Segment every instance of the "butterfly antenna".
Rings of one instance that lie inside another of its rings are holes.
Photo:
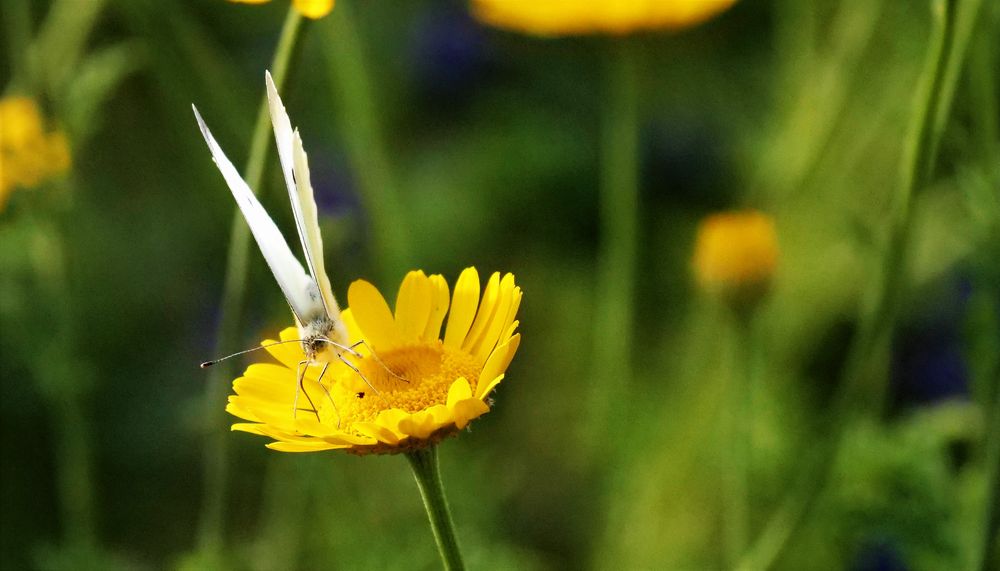
[[[354,348],[361,345],[365,346],[369,351],[374,360],[393,377],[402,382],[409,383],[409,380],[395,372],[382,361],[374,350],[366,341],[362,339],[349,347],[355,354]]]
[[[300,339],[287,340],[275,342],[244,350],[213,360],[200,363],[200,368],[204,369],[226,360],[242,355],[271,347],[277,345],[296,342],[302,342],[303,341]]]

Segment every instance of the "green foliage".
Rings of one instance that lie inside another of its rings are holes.
[[[596,329],[599,215],[606,53],[614,38],[537,39],[480,27],[466,17],[465,3],[340,1],[328,19],[306,24],[283,97],[310,153],[334,289],[343,298],[350,282],[364,276],[388,291],[411,266],[455,278],[464,266],[513,271],[525,292],[521,321],[524,340],[490,413],[440,448],[442,474],[465,559],[472,569],[717,569],[722,564],[729,391],[753,355],[747,462],[749,548],[754,548],[813,466],[829,463],[800,517],[780,521],[774,569],[851,569],[871,542],[891,544],[910,569],[974,569],[987,552],[996,477],[1000,319],[1000,168],[997,7],[988,2],[938,2],[958,9],[967,61],[948,60],[951,112],[932,115],[938,151],[931,177],[915,188],[891,346],[876,358],[888,405],[868,415],[838,401],[859,323],[886,269],[883,256],[918,85],[935,19],[909,2],[741,2],[717,19],[689,31],[628,38],[637,56],[640,147],[638,266],[628,380],[595,376],[594,351],[615,341]],[[205,375],[196,364],[214,355],[233,203],[200,138],[189,108],[195,102],[236,164],[244,164],[287,0],[252,7],[223,1],[3,2],[3,94],[32,94],[71,137],[74,169],[65,180],[13,192],[0,214],[0,471],[0,568],[58,569],[161,568],[196,569],[434,569],[439,564],[417,490],[402,458],[279,454],[264,450],[262,438],[225,432],[221,386],[212,432],[224,438],[225,491],[220,551],[199,550],[197,532],[204,504]],[[694,289],[689,259],[697,221],[710,212],[750,205],[774,215],[782,250],[771,295],[754,314],[753,349],[721,308]],[[956,402],[920,401],[907,392],[920,380],[897,363],[905,332],[938,328],[941,313],[955,323],[964,382]],[[287,308],[260,257],[252,250],[239,345],[248,347],[288,324]],[[262,201],[289,237],[292,225],[273,155],[263,175]],[[586,400],[599,381],[609,420],[595,425]]]

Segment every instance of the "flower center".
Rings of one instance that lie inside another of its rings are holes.
[[[338,406],[343,419],[349,422],[372,421],[383,409],[396,408],[412,413],[427,409],[432,406],[446,403],[449,389],[454,381],[462,377],[468,380],[474,392],[481,369],[471,355],[463,351],[445,347],[440,340],[431,342],[401,346],[379,352],[354,363],[368,381],[370,387],[353,372],[348,371],[351,378],[347,385],[358,390],[343,404],[338,400]]]

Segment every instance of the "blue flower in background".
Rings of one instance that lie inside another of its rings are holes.
[[[438,101],[446,106],[467,96],[488,71],[490,61],[484,29],[477,24],[462,6],[453,6],[430,10],[421,17],[415,26],[413,35],[410,41],[411,67],[416,88],[421,96],[431,101]]]
[[[903,408],[913,405],[923,405],[953,398],[967,398],[969,394],[969,370],[962,351],[961,325],[970,291],[967,281],[959,280],[946,289],[943,296],[925,301],[927,310],[917,321],[901,331],[895,342],[892,378],[895,408]]]
[[[908,567],[898,549],[893,542],[883,539],[869,540],[864,543],[858,552],[851,567],[852,571],[908,571]]]

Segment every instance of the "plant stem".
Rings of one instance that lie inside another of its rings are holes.
[[[59,94],[65,86],[67,80],[77,69],[84,52],[87,41],[105,7],[107,0],[80,1],[76,0],[58,0],[52,5],[27,54],[31,86],[37,90],[42,90],[51,95]]]
[[[1000,554],[1000,488],[1000,439],[1000,382],[994,382],[992,388],[994,392],[994,402],[988,416],[993,426],[987,425],[984,461],[984,480],[986,488],[985,499],[982,515],[979,542],[981,546],[974,555],[977,559],[972,568],[987,571],[1000,565],[1000,561],[994,558]],[[991,559],[990,549],[995,549],[999,552]],[[995,378],[1000,380],[1000,370],[997,370]]]
[[[975,142],[974,146],[985,164],[995,164],[1000,154],[1000,100],[996,76],[1000,60],[996,43],[997,34],[1000,30],[1000,11],[994,6],[991,10],[985,9],[979,34],[969,56],[969,91],[972,109],[975,110],[973,135]]]
[[[465,568],[454,531],[454,526],[441,481],[437,450],[437,446],[431,446],[406,454],[422,497],[436,543],[445,569],[449,571],[457,571]]]
[[[91,445],[92,431],[86,412],[85,394],[68,391],[66,395],[53,405],[53,413],[59,417],[56,423],[58,428],[58,481],[67,543],[69,547],[83,549],[89,551],[97,548],[96,526]]]
[[[4,31],[6,36],[5,48],[7,48],[11,77],[20,77],[24,71],[26,53],[30,44],[32,30],[31,7],[28,0],[10,0],[5,3]],[[2,87],[9,88],[9,84]]]
[[[410,262],[407,218],[401,204],[397,182],[393,174],[378,110],[378,96],[373,86],[362,38],[352,7],[349,2],[340,2],[335,12],[325,24],[324,29],[330,49],[323,50],[328,59],[330,78],[339,101],[343,131],[353,167],[359,183],[358,188],[363,206],[368,215],[372,229],[374,249],[372,259],[376,260],[378,274],[383,281],[390,281],[407,269]]]
[[[231,361],[216,364],[207,380],[204,397],[205,440],[204,459],[204,493],[198,531],[198,550],[207,556],[220,553],[223,542],[223,523],[228,467],[228,435],[220,429],[224,423],[224,402],[233,370]],[[246,288],[246,278],[248,266],[249,231],[238,210],[231,224],[230,238],[215,355],[228,354],[234,350],[238,341]],[[270,146],[270,124],[266,94],[262,100],[256,123],[244,177],[252,191],[259,193]],[[291,7],[284,23],[271,67],[272,77],[279,91],[285,83],[292,62],[303,18]]]
[[[727,425],[728,447],[725,451],[723,481],[725,488],[724,541],[727,568],[734,569],[746,548],[749,535],[749,464],[752,447],[752,400],[755,372],[755,345],[751,309],[746,312],[736,312],[733,316],[735,327],[733,373],[727,393],[729,397]]]
[[[638,86],[639,80],[637,53],[628,38],[610,42],[606,74],[606,104],[602,127],[600,198],[600,215],[601,241],[598,261],[596,303],[594,325],[594,378],[588,423],[598,434],[587,435],[587,441],[601,447],[600,434],[608,434],[608,424],[616,400],[613,396],[627,390],[632,378],[630,352],[632,346],[634,315],[634,286],[637,258],[636,250],[639,222],[638,140],[639,134]]]
[[[53,420],[53,431],[56,441],[55,472],[64,538],[64,549],[82,554],[94,554],[98,548],[92,454],[92,431],[88,409],[88,399],[95,386],[89,365],[77,352],[77,318],[69,286],[67,240],[67,231],[72,214],[70,210],[62,210],[31,220],[31,227],[38,229],[33,243],[34,259],[40,294],[47,304],[56,309],[53,334],[44,346],[47,358],[38,361],[35,371],[39,391],[46,401]],[[61,188],[63,192],[71,193],[72,188]]]
[[[889,357],[894,326],[901,308],[902,288],[908,270],[905,257],[910,235],[913,196],[916,191],[930,182],[936,160],[938,141],[943,131],[939,122],[948,117],[952,92],[963,60],[967,37],[955,33],[956,13],[962,14],[962,26],[973,26],[978,0],[937,0],[933,2],[934,29],[917,93],[900,171],[900,178],[889,219],[889,232],[880,257],[873,288],[859,317],[858,332],[852,342],[830,418],[838,422],[829,437],[821,440],[814,464],[807,465],[787,497],[743,559],[739,569],[767,570],[773,564],[824,488],[846,434],[846,427],[861,416],[881,414],[886,399]]]

